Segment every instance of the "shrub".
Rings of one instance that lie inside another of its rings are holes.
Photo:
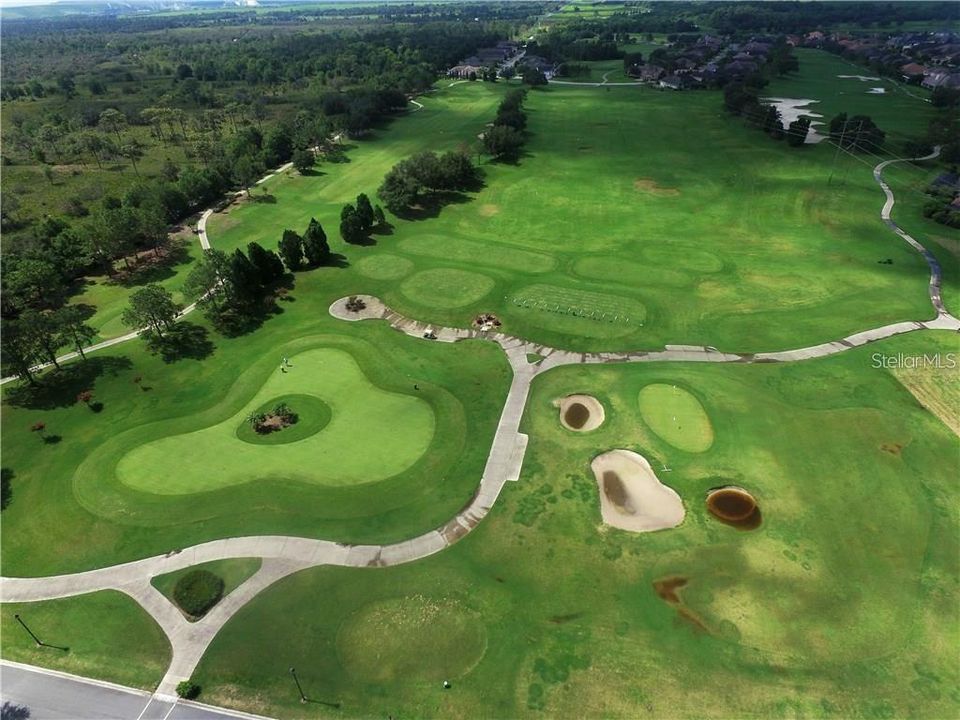
[[[180,698],[189,699],[194,699],[200,694],[200,686],[194,683],[190,680],[186,680],[179,683],[176,687],[176,693]]]
[[[174,602],[188,615],[199,618],[206,614],[222,597],[224,588],[224,583],[222,579],[208,570],[194,570],[183,575],[177,582],[173,590]]]

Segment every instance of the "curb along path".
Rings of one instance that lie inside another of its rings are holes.
[[[558,366],[578,364],[643,362],[722,362],[731,363],[788,362],[828,356],[899,334],[926,329],[960,330],[960,322],[946,311],[940,298],[941,268],[932,254],[889,219],[894,196],[882,178],[882,170],[896,159],[878,164],[873,174],[887,198],[880,219],[924,256],[931,268],[930,297],[938,316],[934,320],[893,323],[815,346],[775,352],[748,354],[722,352],[707,346],[667,345],[664,350],[611,353],[579,353],[536,344],[504,333],[442,327],[406,318],[371,296],[359,296],[367,306],[357,313],[346,310],[346,297],[330,305],[332,316],[347,321],[384,320],[397,330],[421,339],[427,334],[439,342],[455,342],[467,339],[487,339],[497,343],[504,351],[513,370],[513,377],[475,497],[453,518],[440,527],[409,540],[387,545],[349,545],[326,540],[279,536],[236,537],[207,542],[177,552],[85,572],[41,578],[2,578],[2,602],[28,602],[79,595],[101,590],[118,590],[133,598],[156,620],[172,645],[172,661],[157,690],[158,696],[173,696],[177,683],[190,677],[206,649],[223,625],[259,592],[292,573],[315,566],[376,567],[396,565],[422,559],[445,549],[471,531],[490,512],[506,482],[518,480],[527,445],[527,436],[518,431],[533,377]],[[262,567],[196,623],[190,623],[150,582],[151,577],[212,560],[248,557],[262,558]],[[201,247],[210,248],[205,225],[213,210],[205,211],[198,225]],[[112,346],[138,336],[136,332],[98,344],[87,350]],[[544,358],[536,365],[526,360],[529,353]],[[939,154],[939,147],[932,154],[918,160],[929,159]],[[72,352],[61,359],[76,357]]]

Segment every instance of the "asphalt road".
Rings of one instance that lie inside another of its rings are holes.
[[[2,704],[2,720],[211,720],[262,719],[256,716],[194,703],[172,702],[154,698],[147,692],[4,661],[0,665],[0,697]]]

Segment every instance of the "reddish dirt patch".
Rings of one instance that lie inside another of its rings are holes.
[[[687,578],[680,576],[673,576],[653,582],[653,585],[658,597],[672,604],[677,604],[681,602],[680,598],[677,591],[688,584]]]
[[[902,450],[904,446],[899,443],[886,443],[881,446],[881,450],[895,456],[900,456]]]

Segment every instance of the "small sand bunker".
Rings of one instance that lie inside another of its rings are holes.
[[[678,196],[680,193],[679,189],[660,186],[657,182],[649,178],[637,178],[634,183],[634,187],[639,191],[661,196]]]
[[[745,489],[735,486],[725,486],[710,490],[706,499],[708,511],[715,517],[722,522],[742,530],[753,530],[760,526],[762,519],[759,507],[754,497]]]
[[[556,402],[560,409],[560,422],[566,428],[573,431],[586,432],[596,429],[604,422],[605,416],[603,405],[594,397],[587,395],[570,395]]]
[[[680,497],[673,489],[661,483],[644,457],[630,450],[616,449],[598,456],[593,460],[591,466],[600,490],[601,515],[605,524],[633,532],[648,532],[675,527],[683,522],[685,511]]]
[[[872,87],[866,92],[869,94],[885,94],[886,92],[885,87]]]

